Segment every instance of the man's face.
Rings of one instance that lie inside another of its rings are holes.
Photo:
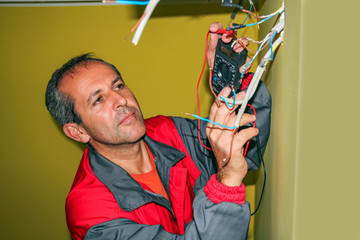
[[[77,66],[74,73],[66,75],[59,84],[59,92],[69,94],[75,102],[75,108],[82,120],[81,128],[90,138],[89,143],[95,147],[101,145],[118,145],[137,142],[145,133],[145,129],[144,120],[140,108],[136,99],[132,92],[124,83],[116,72],[107,64],[95,61],[90,61],[84,66]]]

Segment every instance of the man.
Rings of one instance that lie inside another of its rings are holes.
[[[66,202],[67,223],[73,239],[232,239],[246,239],[250,217],[250,206],[245,201],[245,187],[242,182],[248,170],[248,161],[251,168],[256,168],[256,161],[246,160],[243,155],[244,144],[258,134],[258,129],[251,127],[236,131],[232,131],[208,124],[202,123],[201,139],[206,145],[210,142],[213,152],[208,151],[200,145],[197,139],[197,121],[175,117],[159,116],[144,120],[136,98],[127,86],[116,68],[111,64],[86,54],[72,59],[55,72],[49,82],[46,93],[46,105],[52,115],[62,126],[65,134],[76,141],[88,144]],[[212,106],[209,117],[212,121],[225,125],[234,125],[236,116],[233,110],[227,108],[225,104],[217,103]],[[218,37],[212,33],[207,61],[211,62]],[[255,121],[255,116],[245,113],[241,125],[247,124]],[[225,88],[220,94],[227,97],[230,93],[230,88]],[[219,26],[215,24],[209,28],[214,33]],[[267,129],[263,138],[265,144],[268,134]],[[262,126],[268,129],[268,120]],[[240,99],[245,94],[241,93],[236,97]],[[257,155],[254,146],[251,154]]]

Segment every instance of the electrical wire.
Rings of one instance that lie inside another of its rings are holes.
[[[261,151],[261,147],[259,135],[257,135],[256,138],[256,144],[258,159],[259,157],[260,161],[263,165],[264,176],[264,180],[260,197],[258,204],[253,213],[251,213],[251,216],[255,214],[258,210],[262,201],[262,198],[264,193],[266,182],[266,171],[264,162],[263,157]],[[256,115],[256,111],[254,107],[252,105],[248,104],[247,104],[252,110],[254,114],[255,117]],[[244,152],[244,156],[246,156],[247,151],[248,147],[250,141],[248,141]],[[254,122],[252,127],[256,127],[256,122]]]
[[[234,97],[232,105],[230,106],[226,99],[222,96],[220,96],[220,99],[224,101],[228,108],[230,108],[230,109],[234,107],[235,105],[236,92],[233,88],[232,90],[233,94]]]
[[[124,39],[123,41],[126,41],[128,37],[129,37],[131,33],[135,31],[135,30],[138,26],[144,17],[145,17],[146,13],[145,11],[140,18],[134,26],[127,35]]]
[[[266,182],[266,170],[263,157],[261,153],[261,148],[259,135],[256,136],[257,153],[260,160],[263,166],[264,181],[263,184],[259,201],[256,208],[255,209],[253,213],[251,213],[251,216],[255,214],[258,210],[262,201],[262,200],[264,193]]]
[[[267,16],[264,20],[263,18],[262,20],[255,23],[245,25],[244,27],[248,27],[260,24],[266,21],[279,14],[282,13],[282,9],[281,9],[276,12]],[[262,17],[257,17],[260,18]]]
[[[249,0],[249,1],[254,8],[256,21],[258,21],[259,18],[258,17],[259,14],[256,9],[254,4],[253,4],[252,0]],[[258,25],[258,30],[260,30],[260,25]]]
[[[237,131],[238,127],[235,125],[232,127],[231,127],[217,123],[206,118],[204,118],[194,114],[190,114],[184,113],[185,114],[190,115],[201,120],[220,126],[224,128],[228,128],[228,129],[232,130],[236,129],[233,134],[230,146],[229,156],[226,158],[228,162],[230,160],[232,152],[232,147],[235,134]],[[245,157],[247,153],[250,141],[249,139],[246,144],[244,148],[244,151],[243,156]],[[252,108],[255,118],[256,116],[256,111],[254,107],[252,105],[248,104],[248,106]],[[253,122],[253,127],[256,127],[256,121]]]
[[[274,31],[274,33],[272,35],[270,42],[271,57],[271,60],[273,60],[273,43],[272,45],[275,34],[276,36],[277,31]]]
[[[194,114],[191,114],[191,116],[192,116],[200,120],[201,120],[211,123],[215,125],[219,125],[218,126],[232,130],[236,128],[235,124],[234,126],[228,126],[212,121],[206,118],[204,118]]]
[[[247,46],[241,41],[241,38],[240,38],[236,40],[235,40],[232,45],[233,48],[237,42],[238,43],[242,46],[241,47],[245,48],[250,52],[254,54],[255,54],[258,52],[251,49]],[[263,48],[260,48],[259,52],[266,48],[266,47],[269,43],[269,38],[265,39],[264,39],[261,41],[256,41],[256,42],[253,40],[249,38],[245,38],[248,40],[250,40],[257,44],[262,43],[266,40],[266,44],[261,47]],[[233,49],[236,50],[236,48]]]
[[[253,63],[256,58],[261,50],[264,48],[264,44],[267,42],[270,37],[271,36],[267,36],[267,40],[263,42],[262,42],[257,51],[250,62],[247,63],[244,67],[241,73],[241,77],[240,78],[242,79],[244,75],[246,69],[249,65]]]
[[[249,140],[246,145],[244,152],[244,156],[246,156],[250,141],[251,140]],[[253,111],[255,118],[256,116],[256,111],[254,107],[252,105],[248,104],[246,105],[250,107],[251,107]],[[253,122],[253,126],[255,129],[256,125],[256,121]]]
[[[230,26],[231,21],[234,20],[238,12],[239,12],[240,8],[235,8],[233,11],[233,12],[227,25],[228,26]],[[238,5],[241,6],[242,0],[239,0]]]
[[[212,71],[210,67],[209,69],[209,84],[211,92],[213,95],[216,102],[218,101],[218,97],[216,93],[214,91],[212,85]]]
[[[272,42],[272,40],[275,35],[273,32],[274,31],[278,32],[276,31],[278,30],[273,30],[272,32],[268,34],[267,35],[263,40],[260,46],[250,62],[246,64],[241,73],[241,77],[240,78],[242,79],[244,75],[244,73],[246,69],[249,65],[253,63],[254,59],[255,60],[261,50],[262,51],[266,46],[269,39],[271,44]],[[245,25],[246,27],[249,26],[253,26],[259,24],[266,21],[275,16],[281,12],[283,8],[280,8],[277,12],[270,15],[270,16],[263,20],[256,23],[251,24],[247,25]],[[272,52],[272,43],[270,48],[271,50]],[[264,44],[265,42],[266,44],[266,45]]]
[[[107,3],[114,2],[118,4],[135,5],[146,5],[151,1],[134,1],[118,0],[113,1],[111,0],[105,0],[102,2]]]
[[[244,25],[251,12],[253,4],[251,4],[250,7],[249,12],[244,20],[242,24]],[[243,10],[243,12],[244,12],[244,11]]]
[[[249,11],[247,17],[250,15],[256,19],[256,21],[257,23],[259,18],[258,16],[258,12],[256,10],[254,3],[253,4],[252,0],[249,0],[249,2],[251,6]],[[254,14],[252,14],[251,10],[253,6],[255,12],[255,16]],[[258,25],[258,30],[260,30],[260,25]],[[242,23],[245,24],[245,21]],[[245,12],[247,11],[242,11]]]
[[[248,37],[246,37],[247,40],[252,41],[252,42],[257,44],[261,43],[265,41],[265,37],[263,40],[257,41]]]
[[[208,43],[208,39],[210,32],[211,31],[208,31],[206,37],[205,51],[205,55],[203,65],[200,76],[199,77],[196,90],[197,101],[197,105],[198,115],[200,115],[200,107],[199,90],[200,82],[206,65],[207,49]],[[200,120],[198,117],[198,139],[201,145],[205,148],[209,150],[213,150],[212,149],[203,144],[201,140],[200,129],[201,127]]]
[[[144,11],[144,16],[141,20],[137,28],[133,37],[132,42],[136,46],[141,36],[146,24],[155,8],[160,1],[161,0],[150,0],[147,5]]]

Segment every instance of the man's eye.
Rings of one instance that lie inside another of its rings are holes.
[[[114,88],[115,90],[122,89],[126,86],[125,85],[121,83],[119,84],[117,84]]]
[[[95,105],[101,103],[103,99],[103,97],[99,97],[94,101],[93,105]]]

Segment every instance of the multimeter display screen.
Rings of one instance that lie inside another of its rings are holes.
[[[231,51],[225,47],[223,46],[221,46],[221,51],[228,56],[234,60],[236,60],[236,56],[234,52],[232,51]]]

